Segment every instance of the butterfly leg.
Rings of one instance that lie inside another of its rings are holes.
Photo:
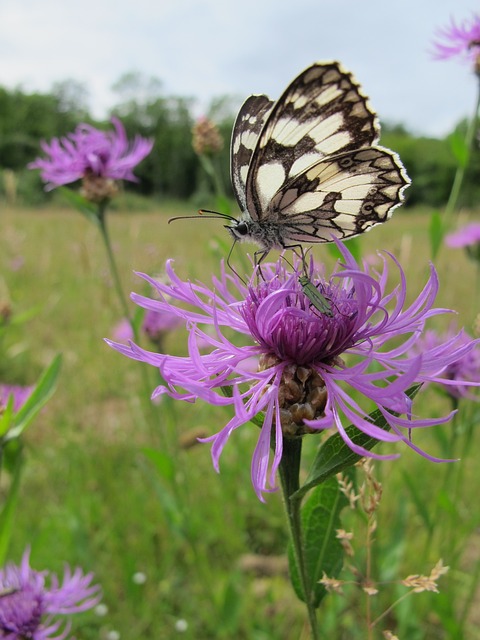
[[[247,285],[247,283],[240,275],[233,266],[230,261],[231,256],[234,248],[237,241],[235,238],[234,241],[228,254],[226,261],[226,263],[228,267],[237,278],[245,285]]]
[[[261,264],[269,254],[269,250],[259,250],[254,253],[254,261],[255,269],[257,273],[257,279],[259,275],[262,280],[265,280],[261,267]]]

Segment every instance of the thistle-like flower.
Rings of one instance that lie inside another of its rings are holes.
[[[57,576],[47,571],[36,571],[29,566],[30,550],[26,549],[19,567],[9,562],[0,572],[0,637],[6,640],[46,640],[50,638],[60,640],[68,637],[70,626],[69,618],[62,622],[62,617],[85,611],[97,605],[101,598],[99,586],[92,585],[93,574],[85,574],[78,568],[72,572],[67,565],[62,583],[60,583]]]
[[[214,467],[218,470],[220,455],[228,438],[239,427],[263,413],[263,424],[252,460],[252,482],[258,497],[275,487],[275,473],[281,460],[283,439],[335,428],[350,448],[359,455],[385,459],[395,458],[395,454],[382,455],[366,450],[352,441],[345,428],[350,423],[371,437],[386,442],[402,441],[431,460],[436,459],[420,451],[409,436],[414,428],[442,424],[452,416],[424,419],[414,416],[407,390],[413,383],[438,381],[447,367],[471,351],[475,342],[466,343],[460,333],[432,349],[426,348],[413,357],[407,354],[421,336],[427,319],[446,310],[433,308],[438,286],[437,275],[432,265],[427,283],[414,302],[406,307],[406,281],[404,272],[393,256],[384,253],[382,273],[372,275],[366,265],[360,267],[346,248],[338,243],[344,261],[328,280],[310,264],[309,279],[329,302],[332,314],[324,314],[314,307],[298,282],[302,271],[299,264],[289,273],[283,260],[262,266],[262,277],[254,276],[246,287],[235,275],[227,274],[222,266],[221,279],[213,278],[213,290],[199,283],[182,282],[167,262],[168,285],[139,274],[157,290],[158,300],[132,294],[132,299],[142,307],[159,312],[171,311],[184,320],[189,331],[188,358],[149,352],[132,343],[128,345],[107,342],[122,354],[157,367],[167,384],[155,388],[152,398],[165,393],[174,398],[191,402],[200,399],[214,405],[233,405],[234,415],[225,427],[204,441],[211,441]],[[384,430],[373,424],[368,414],[375,407],[379,409],[391,430]],[[388,262],[393,264],[399,278],[399,285],[391,291],[387,290]],[[201,354],[199,340],[210,343],[210,354]],[[214,336],[205,329],[213,328]]]
[[[478,60],[480,53],[480,16],[474,14],[470,21],[464,21],[457,25],[452,18],[449,26],[437,30],[438,39],[433,44],[434,48],[432,53],[435,58],[440,60],[453,58],[457,56],[468,60],[478,66]]]
[[[131,170],[149,154],[154,142],[137,135],[132,143],[128,141],[124,127],[117,118],[111,118],[115,130],[106,132],[84,123],[78,125],[75,131],[62,138],[53,138],[50,143],[43,142],[41,146],[47,157],[37,159],[27,166],[31,169],[40,169],[42,179],[46,184],[47,190],[79,180],[83,181],[84,196],[95,203],[113,197],[117,191],[116,180],[138,181]]]

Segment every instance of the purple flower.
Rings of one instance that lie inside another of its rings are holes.
[[[330,302],[332,315],[319,313],[302,291],[298,279],[302,272],[297,266],[292,273],[287,272],[284,260],[262,266],[262,277],[255,275],[246,287],[237,278],[222,271],[220,279],[214,278],[212,290],[202,284],[181,281],[167,262],[170,285],[139,274],[157,290],[159,301],[132,293],[132,299],[142,307],[160,312],[170,311],[185,321],[189,331],[188,358],[148,352],[132,342],[128,345],[107,342],[122,354],[157,367],[167,384],[157,387],[152,398],[165,393],[174,398],[192,402],[201,399],[213,405],[232,405],[235,414],[223,429],[206,440],[211,442],[214,467],[218,470],[219,458],[230,434],[263,411],[263,425],[252,460],[252,482],[258,497],[275,486],[275,473],[282,457],[282,435],[292,436],[335,428],[352,450],[361,456],[389,459],[397,456],[375,454],[355,444],[344,429],[350,423],[373,438],[389,442],[401,440],[418,452],[410,437],[412,428],[436,425],[448,421],[452,414],[440,418],[422,419],[412,414],[412,404],[405,391],[416,382],[440,381],[447,367],[467,354],[474,346],[473,342],[465,343],[462,333],[431,349],[425,348],[417,355],[409,357],[408,352],[419,340],[427,319],[446,311],[432,307],[439,287],[433,265],[426,285],[414,302],[407,307],[405,274],[393,256],[385,253],[381,273],[372,275],[367,266],[360,267],[345,247],[338,243],[344,262],[328,280],[310,266],[310,280]],[[373,404],[380,410],[392,431],[387,431],[373,425],[367,418]],[[400,282],[396,288],[388,290],[388,262],[392,262]],[[200,354],[199,340],[210,342],[210,354]],[[272,439],[274,443],[273,461],[269,459]],[[213,336],[206,331],[213,327]]]
[[[470,393],[467,387],[462,384],[455,386],[455,381],[469,381],[480,385],[480,351],[477,345],[476,348],[469,350],[460,358],[450,363],[445,369],[437,382],[441,384],[446,393],[451,397],[456,399],[467,398],[478,400],[478,397]],[[472,338],[465,332],[458,333],[453,323],[446,332],[440,333],[434,330],[427,330],[417,343],[412,351],[413,355],[427,351],[432,351],[453,338],[458,337],[465,344],[472,344]]]
[[[470,223],[445,237],[445,244],[451,248],[465,248],[468,256],[475,260],[480,261],[480,223]]]
[[[142,330],[148,337],[153,344],[154,344],[162,351],[165,336],[170,332],[185,326],[185,321],[177,315],[173,313],[165,312],[160,313],[154,310],[148,309],[145,314],[142,325]]]
[[[127,318],[123,318],[112,328],[112,333],[115,339],[121,342],[128,342],[134,338],[132,326],[130,322]]]
[[[440,60],[452,58],[456,56],[460,56],[469,60],[474,63],[480,53],[480,16],[474,14],[470,21],[465,21],[458,25],[455,22],[452,17],[449,26],[436,30],[439,40],[434,42],[433,56]]]
[[[460,248],[480,244],[480,223],[471,223],[444,237],[446,245],[452,248]]]
[[[131,171],[139,162],[149,154],[153,146],[153,141],[137,135],[132,144],[128,141],[125,130],[121,122],[116,118],[111,119],[115,131],[104,132],[84,123],[78,125],[75,131],[62,138],[53,138],[50,144],[43,142],[41,146],[47,158],[38,158],[27,166],[31,169],[40,169],[42,179],[46,184],[46,189],[50,190],[58,186],[74,182],[85,177],[101,178],[109,180],[121,180],[138,181]]]
[[[6,406],[9,400],[10,396],[13,396],[13,411],[16,412],[23,406],[33,391],[34,386],[24,386],[16,385],[0,384],[0,410],[2,406]]]
[[[70,628],[69,619],[63,625],[61,620],[57,620],[57,616],[67,616],[90,609],[97,605],[101,598],[99,586],[92,585],[93,574],[85,574],[78,568],[72,572],[67,565],[61,585],[57,576],[47,571],[35,571],[29,565],[30,550],[26,549],[19,567],[10,562],[0,572],[0,637],[6,640],[45,640],[51,638],[62,639],[67,638]],[[48,578],[49,586],[45,585]]]

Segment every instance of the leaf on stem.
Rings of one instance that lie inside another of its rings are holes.
[[[337,530],[341,528],[340,513],[349,502],[340,489],[337,479],[333,477],[316,487],[305,503],[301,512],[302,538],[304,554],[303,562],[306,573],[306,584],[311,602],[316,609],[326,594],[326,588],[318,582],[324,574],[333,577],[339,576],[343,563],[344,550],[336,534]],[[293,545],[290,541],[288,553],[291,580],[295,591],[300,600],[306,602],[306,597],[303,590],[295,559]]]

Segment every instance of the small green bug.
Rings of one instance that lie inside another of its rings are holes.
[[[309,280],[308,276],[304,275],[298,278],[300,284],[302,288],[302,291],[316,309],[321,313],[329,317],[333,317],[332,307],[326,298],[321,294],[316,286]]]

